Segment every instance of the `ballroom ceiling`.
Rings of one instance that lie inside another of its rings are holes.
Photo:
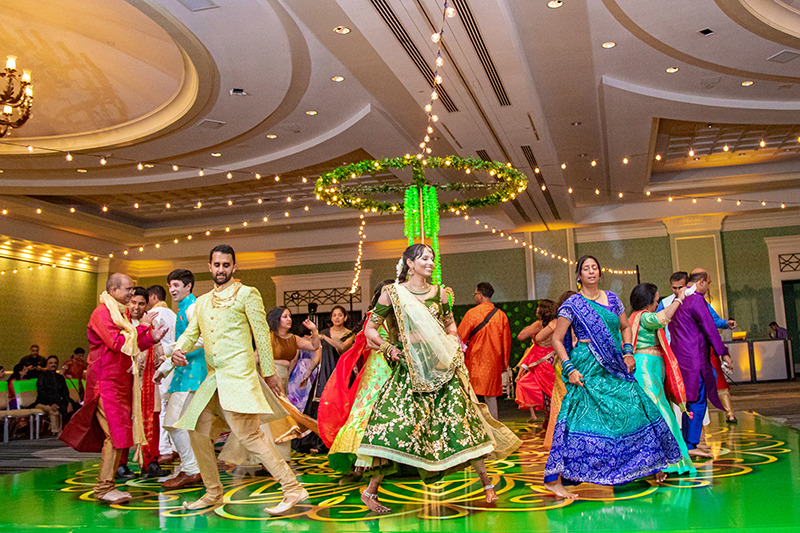
[[[13,235],[14,223],[29,229],[37,225],[80,236],[85,251],[98,254],[197,231],[248,222],[247,232],[264,234],[330,225],[357,228],[360,215],[315,200],[312,185],[317,176],[347,162],[417,153],[425,126],[436,48],[430,37],[442,19],[442,2],[431,0],[89,0],[80,2],[6,0],[0,38],[0,55],[16,54],[18,67],[33,70],[35,96],[33,116],[25,126],[0,140],[0,202],[7,213],[0,221],[5,234]],[[716,212],[732,213],[765,208],[756,202],[738,206],[728,198],[800,203],[800,9],[795,3],[766,0],[643,2],[636,0],[566,0],[555,10],[544,0],[452,0],[458,16],[445,20],[441,96],[433,106],[439,117],[430,146],[435,156],[451,154],[509,162],[528,175],[530,186],[513,201],[485,211],[506,231],[536,231],[587,224],[596,212],[624,204],[627,220],[651,220],[676,214],[666,196],[726,196]],[[402,238],[402,218],[368,215],[372,224],[385,224],[387,234]],[[384,173],[359,179],[379,183],[409,182],[410,173]],[[465,179],[452,173],[431,172],[429,178],[437,182]],[[291,220],[291,228],[274,223],[279,216]],[[312,240],[296,246],[323,245]]]

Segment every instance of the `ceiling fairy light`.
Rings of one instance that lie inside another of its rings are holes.
[[[539,247],[518,238],[508,235],[503,231],[498,232],[497,228],[491,227],[473,216],[472,219],[479,228],[482,225],[484,229],[488,230],[503,240],[511,242],[515,244],[521,244],[522,248],[526,248],[547,258],[557,260],[569,265],[575,264],[575,261],[563,256]],[[620,275],[636,275],[636,269],[614,269],[604,268],[602,271]],[[470,221],[470,216],[466,214],[462,217],[461,210],[453,209],[449,210],[463,220]]]

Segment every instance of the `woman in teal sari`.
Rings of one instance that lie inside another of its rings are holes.
[[[340,459],[349,459],[350,465],[360,470],[370,481],[361,499],[374,513],[391,511],[378,501],[378,487],[384,475],[413,476],[431,482],[471,464],[479,474],[488,504],[498,499],[485,468],[484,459],[499,460],[514,451],[521,443],[508,428],[491,417],[485,405],[478,402],[469,380],[463,361],[464,355],[459,342],[447,292],[440,286],[428,284],[434,265],[434,256],[430,247],[416,243],[406,250],[398,265],[398,280],[383,291],[363,332],[370,347],[382,353],[391,370],[373,404],[355,454],[342,455],[331,461],[342,466]],[[390,339],[384,340],[378,330],[385,320]]]
[[[631,329],[622,303],[615,294],[598,288],[602,270],[595,257],[585,256],[578,260],[576,273],[581,291],[567,299],[559,310],[556,329],[553,335],[553,346],[562,363],[562,375],[568,379],[566,392],[556,423],[552,445],[545,469],[545,487],[557,495],[566,498],[577,498],[576,494],[566,491],[560,479],[608,485],[625,483],[657,472],[657,481],[662,481],[666,475],[660,470],[682,457],[676,440],[658,408],[637,383],[633,374],[636,366],[631,343]],[[578,341],[569,355],[561,342],[571,326]]]
[[[663,310],[656,313],[659,301],[659,294],[657,286],[651,283],[643,283],[636,286],[631,293],[630,301],[633,312],[630,318],[633,334],[634,355],[636,363],[635,376],[637,381],[658,407],[671,430],[681,450],[682,458],[679,462],[663,469],[667,472],[696,474],[696,470],[689,456],[686,445],[682,437],[681,428],[668,401],[667,396],[685,412],[686,394],[681,372],[676,359],[667,341],[664,329],[684,300],[684,289],[681,290],[671,304]]]

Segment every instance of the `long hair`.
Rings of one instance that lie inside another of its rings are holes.
[[[405,250],[401,258],[402,266],[397,279],[400,283],[407,281],[409,268],[408,264],[408,260],[415,261],[427,250],[433,254],[433,251],[430,246],[418,243],[410,246]]]
[[[540,313],[542,324],[546,326],[548,324],[557,317],[558,307],[554,301],[547,299],[543,299],[538,302],[538,309]]]
[[[633,311],[639,311],[644,309],[654,302],[658,289],[656,285],[652,283],[645,282],[637,285],[632,291],[630,297],[631,306]]]
[[[266,319],[271,332],[276,333],[279,331],[281,317],[283,313],[287,308],[282,306],[278,306],[269,311],[266,316]]]

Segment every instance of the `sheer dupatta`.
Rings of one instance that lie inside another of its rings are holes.
[[[463,360],[463,352],[456,337],[445,332],[440,322],[432,315],[430,310],[403,286],[396,282],[388,288],[398,325],[400,338],[403,345],[403,358],[408,368],[413,392],[435,392],[452,379],[456,368]]]
[[[318,410],[319,435],[328,448],[332,446],[337,434],[347,421],[359,387],[365,366],[364,364],[371,351],[367,344],[363,329],[355,337],[353,346],[340,357],[338,362],[322,393]],[[370,311],[365,318],[364,325],[369,324]],[[357,367],[358,371],[354,379],[353,373]]]
[[[658,340],[662,350],[665,369],[665,389],[672,402],[679,406],[681,412],[687,412],[686,407],[686,400],[687,402],[685,387],[681,372],[676,358],[666,338],[666,333],[662,327],[654,332]],[[633,333],[633,340],[634,352],[636,347],[641,319],[641,317],[644,311],[637,311],[630,316]],[[692,418],[692,413],[688,413],[689,417]]]

